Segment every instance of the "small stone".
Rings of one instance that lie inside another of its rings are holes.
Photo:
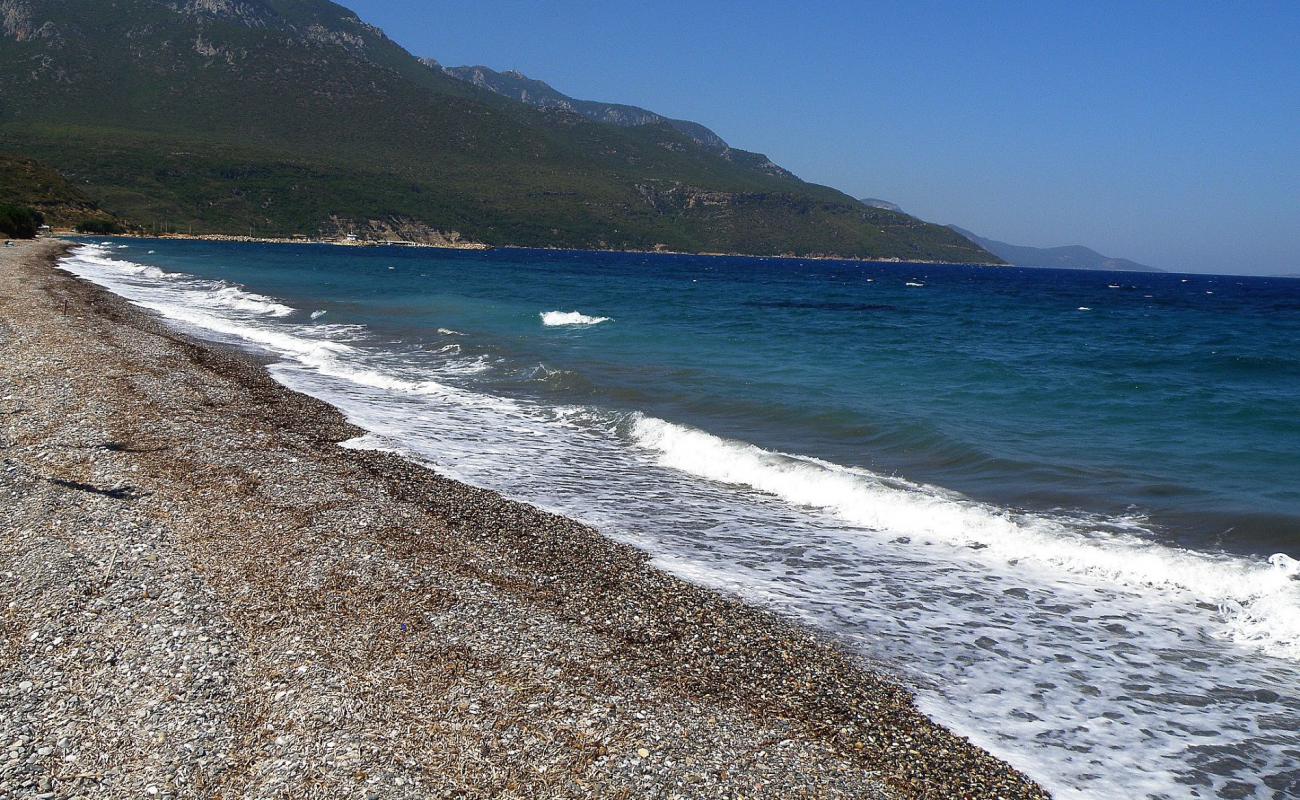
[[[647,748],[640,748],[637,752],[638,756],[643,759],[647,758],[651,755]]]

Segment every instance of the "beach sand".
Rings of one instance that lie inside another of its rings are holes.
[[[653,569],[644,554],[571,521],[450,480],[395,456],[337,446],[360,433],[329,406],[279,386],[248,356],[188,340],[117,298],[53,268],[59,242],[41,241],[0,249],[0,594],[5,606],[0,643],[0,797],[361,797],[1039,798],[1047,796],[1019,773],[920,715],[907,691],[808,631]]]

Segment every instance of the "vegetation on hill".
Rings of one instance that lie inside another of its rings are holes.
[[[0,204],[0,234],[9,238],[26,239],[34,238],[44,221],[40,213],[31,208],[6,204]]]
[[[32,208],[49,225],[61,227],[73,227],[88,221],[116,222],[112,216],[103,211],[81,191],[75,187],[57,171],[36,161],[0,154],[0,202]]]
[[[75,229],[78,233],[96,235],[118,235],[126,232],[126,228],[120,223],[113,220],[105,219],[90,219],[77,223]]]
[[[8,4],[0,28],[0,149],[53,165],[92,201],[149,230],[280,235],[317,232],[330,221],[408,219],[488,243],[564,247],[809,254],[989,262],[995,258],[952,231],[901,214],[867,207],[836,190],[799,181],[759,154],[709,149],[667,123],[618,128],[562,109],[541,111],[431,69],[346,9],[325,0],[32,0]]]

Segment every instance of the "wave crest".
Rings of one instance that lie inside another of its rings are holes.
[[[1196,600],[1218,606],[1228,637],[1257,645],[1275,655],[1300,659],[1300,592],[1291,577],[1291,559],[1275,557],[1269,566],[1236,558],[1197,553],[1154,543],[1111,526],[1001,509],[943,489],[805,457],[770,451],[648,416],[635,415],[630,435],[637,446],[654,454],[658,463],[705,479],[755,490],[797,506],[823,511],[857,527],[928,542],[972,549],[983,557],[1077,575],[1127,587],[1189,593]]]
[[[96,273],[101,277],[134,277],[180,285],[192,291],[187,293],[190,302],[202,308],[214,311],[232,310],[260,316],[284,317],[295,313],[296,309],[265,296],[251,292],[223,281],[210,281],[167,272],[156,267],[115,258],[109,257],[110,247],[92,244],[76,248],[67,264]]]
[[[556,311],[548,311],[539,314],[543,325],[548,327],[559,326],[587,326],[612,321],[609,317],[601,317],[585,315],[577,311],[568,312]]]

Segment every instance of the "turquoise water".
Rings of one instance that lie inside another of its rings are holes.
[[[269,353],[277,379],[339,405],[371,435],[355,445],[395,449],[468,481],[583,519],[650,551],[662,567],[827,628],[915,685],[925,710],[1029,771],[1063,797],[1300,797],[1300,571],[1285,554],[1300,554],[1300,280],[508,250],[480,253],[130,240],[83,248],[68,266],[197,333]]]

